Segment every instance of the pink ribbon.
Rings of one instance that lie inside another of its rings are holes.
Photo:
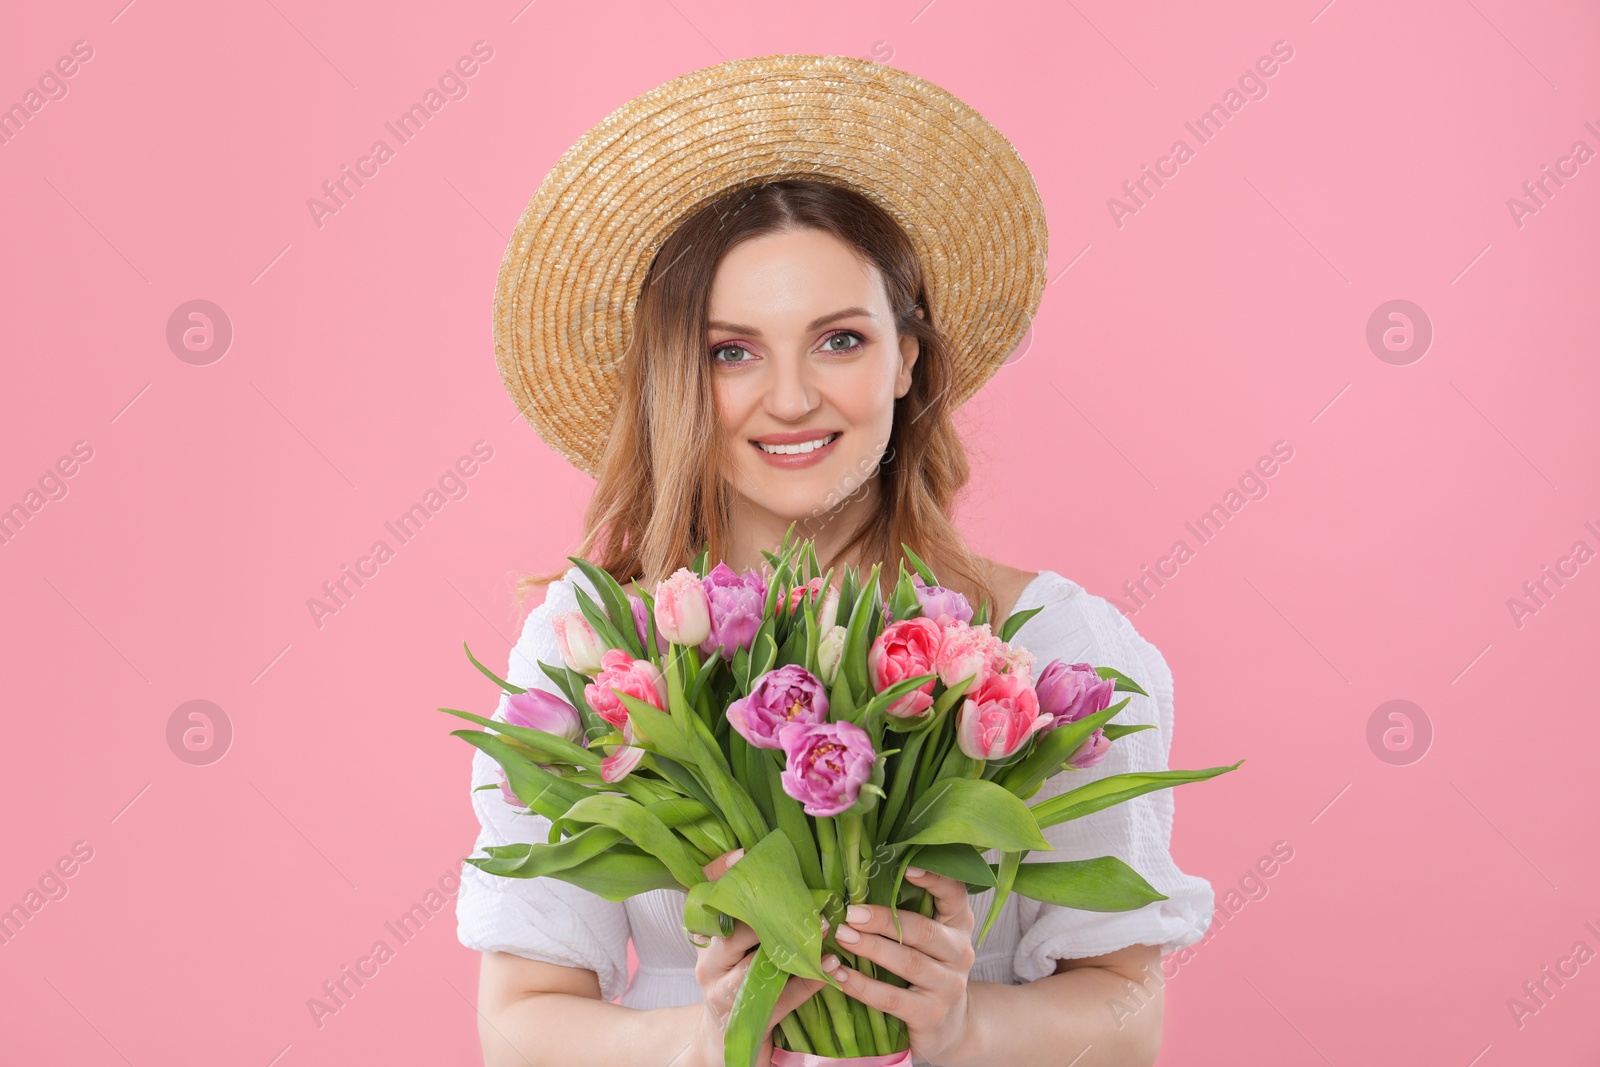
[[[910,1050],[877,1056],[838,1058],[781,1049],[774,1049],[771,1067],[913,1067],[913,1059]]]

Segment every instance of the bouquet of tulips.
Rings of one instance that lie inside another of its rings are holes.
[[[1041,830],[1165,787],[1210,778],[1239,766],[1110,775],[1029,806],[1027,802],[1053,774],[1097,765],[1117,738],[1152,726],[1111,722],[1140,685],[1112,668],[1052,661],[1035,675],[1032,653],[1010,641],[1038,608],[1017,612],[992,632],[987,601],[975,610],[908,549],[886,602],[877,564],[862,581],[854,568],[821,573],[811,541],[792,542],[793,527],[763,573],[708,566],[707,552],[648,591],[629,594],[601,568],[572,556],[600,597],[578,588],[579,609],[554,620],[563,664],[539,664],[567,699],[505,683],[466,652],[474,665],[509,694],[503,721],[440,708],[487,729],[454,731],[500,764],[506,800],[550,819],[548,842],[493,846],[468,862],[498,877],[557,877],[615,902],[662,887],[685,890],[684,927],[692,936],[729,935],[735,918],[752,926],[760,941],[725,1030],[729,1067],[754,1065],[780,992],[790,974],[827,982],[773,1030],[774,1047],[822,1057],[888,1057],[910,1063],[905,1025],[844,993],[820,964],[825,950],[880,982],[908,984],[826,937],[852,902],[933,912],[933,897],[903,878],[910,865],[963,880],[971,893],[996,890],[977,944],[981,945],[1009,893],[1094,912],[1131,910],[1166,898],[1118,858],[1021,863],[1030,851],[1052,849]],[[708,880],[701,867],[740,846],[745,854],[718,879]]]

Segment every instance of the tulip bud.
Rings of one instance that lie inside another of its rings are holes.
[[[1072,769],[1083,770],[1091,768],[1102,762],[1110,747],[1111,741],[1105,735],[1102,729],[1096,728],[1090,738],[1083,743],[1067,763]]]
[[[817,654],[820,676],[825,685],[833,686],[842,660],[846,642],[847,632],[844,627],[835,626],[825,631],[819,643]]]
[[[688,568],[680,568],[669,577],[658,584],[655,591],[654,614],[658,632],[666,641],[677,645],[697,646],[708,639],[711,627],[709,602],[702,580]]]
[[[510,694],[505,697],[504,721],[512,725],[540,730],[572,742],[579,742],[583,734],[583,724],[578,712],[571,704],[552,694],[538,689],[531,689],[519,694]]]
[[[818,621],[820,633],[827,635],[837,624],[837,619],[840,601],[840,592],[836,586],[829,586],[820,605]]]
[[[554,621],[554,628],[562,660],[568,668],[584,675],[594,675],[601,667],[601,658],[607,649],[592,626],[579,610],[572,610],[557,616]]]

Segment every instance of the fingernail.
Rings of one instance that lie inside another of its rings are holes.
[[[860,933],[852,927],[846,925],[838,928],[835,934],[836,940],[846,943],[856,943],[860,938]]]
[[[926,873],[923,869],[915,867],[908,867],[905,872],[908,877],[915,878],[920,878]]]
[[[870,917],[871,913],[868,907],[861,905],[851,905],[847,910],[846,917],[847,921],[857,923],[867,921]]]
[[[822,931],[825,935],[829,929],[829,924],[826,918],[822,916],[818,916]]]
[[[840,965],[840,961],[836,955],[829,953],[822,958],[821,962],[823,969],[831,973],[835,971]]]
[[[729,853],[729,857],[725,866],[730,867],[736,863],[745,854],[745,849],[741,847]]]

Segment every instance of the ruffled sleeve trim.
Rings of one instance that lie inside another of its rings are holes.
[[[1174,811],[1174,790],[1164,789],[1043,831],[1055,850],[1031,852],[1023,862],[1044,862],[1114,855],[1130,865],[1167,898],[1131,912],[1091,912],[1019,898],[1021,934],[1013,965],[1019,981],[1031,981],[1054,973],[1057,959],[1095,956],[1137,944],[1159,945],[1163,956],[1201,940],[1209,926],[1215,900],[1210,882],[1179,870],[1169,851]],[[1173,731],[1173,680],[1165,658],[1109,603],[1055,572],[1044,572],[1025,597],[1046,607],[1019,631],[1016,639],[1035,652],[1039,671],[1052,659],[1114,667],[1138,681],[1151,696],[1134,695],[1116,722],[1157,726],[1116,740],[1101,765],[1084,771],[1064,770],[1046,782],[1031,804],[1113,774],[1166,769]]]

